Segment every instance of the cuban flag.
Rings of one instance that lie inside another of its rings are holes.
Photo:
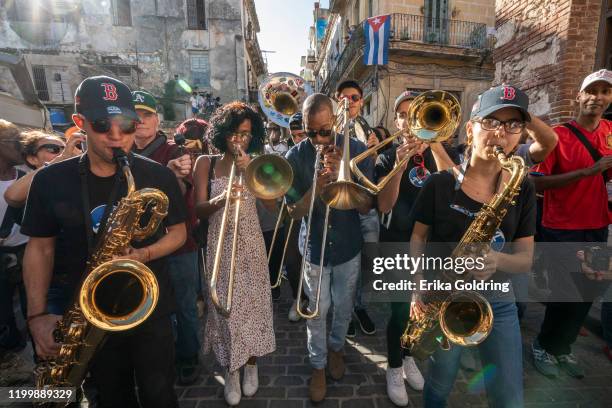
[[[382,15],[369,18],[364,22],[365,49],[364,54],[364,65],[384,65],[388,63],[388,56],[391,16],[389,15]]]

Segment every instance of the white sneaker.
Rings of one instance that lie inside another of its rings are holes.
[[[294,300],[291,306],[289,311],[288,316],[289,321],[294,322],[298,322],[301,318],[301,317],[297,312],[296,308],[297,302],[297,300]]]
[[[408,356],[403,359],[403,369],[404,377],[408,383],[411,388],[417,391],[423,390],[424,384],[424,379],[420,371],[415,362],[413,357]]]
[[[240,376],[239,370],[235,370],[230,373],[226,373],[225,377],[224,396],[227,404],[231,406],[235,406],[239,404],[241,399]]]
[[[388,367],[386,372],[387,388],[387,393],[389,398],[395,405],[400,406],[407,406],[409,401],[408,395],[405,386],[402,376],[402,367],[392,368]]]
[[[242,387],[244,396],[251,397],[257,392],[258,388],[258,368],[256,364],[255,365],[245,364],[244,369],[243,382]]]

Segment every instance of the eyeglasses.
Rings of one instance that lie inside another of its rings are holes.
[[[491,118],[486,118],[473,121],[480,123],[483,129],[489,131],[497,131],[503,125],[507,133],[515,134],[520,133],[523,131],[526,125],[524,121],[514,119],[506,121],[501,121],[497,119]]]
[[[323,137],[328,137],[332,135],[333,134],[333,130],[329,129],[321,129],[319,130],[307,130],[304,132],[309,138],[313,138],[317,136],[317,134]]]
[[[37,153],[43,149],[52,154],[58,154],[62,152],[65,148],[63,145],[51,144],[43,144],[38,147],[36,151]]]
[[[231,134],[229,138],[234,138],[234,137],[242,139],[246,139],[251,137],[251,133],[249,132],[235,132]]]
[[[347,99],[351,100],[353,102],[359,102],[357,101],[361,100],[361,96],[357,94],[352,94],[354,95],[350,95],[342,96],[341,95],[340,100]]]
[[[108,119],[100,119],[90,122],[92,128],[95,132],[100,133],[108,133],[111,129],[113,123],[117,123],[121,132],[126,134],[130,134],[136,132],[136,126],[138,122],[134,120],[126,118],[113,118],[112,120]]]

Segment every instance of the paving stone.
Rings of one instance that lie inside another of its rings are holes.
[[[375,408],[375,403],[373,399],[365,399],[361,398],[363,399],[353,399],[341,400],[341,405],[339,405],[343,408]]]
[[[299,376],[280,376],[279,378],[278,376],[274,382],[275,387],[276,386],[292,386],[303,385],[305,382],[303,378]]]
[[[304,401],[300,400],[290,400],[284,399],[286,400],[271,400],[270,403],[269,408],[302,408],[304,405]]]
[[[255,397],[242,399],[240,407],[293,408],[315,407],[319,408],[364,407],[388,408],[395,407],[386,395],[386,331],[381,329],[373,336],[366,336],[359,332],[355,338],[348,340],[344,349],[347,372],[339,382],[327,377],[328,393],[326,400],[318,404],[310,403],[308,385],[312,369],[309,363],[305,337],[305,322],[289,323],[286,317],[291,300],[274,304],[275,316],[275,329],[278,335],[277,350],[270,355],[259,358],[260,388]],[[610,408],[610,400],[612,393],[612,371],[610,365],[601,352],[603,341],[593,333],[588,337],[579,337],[572,349],[586,369],[586,378],[579,380],[565,375],[553,380],[540,375],[533,366],[531,354],[531,344],[539,329],[544,309],[540,304],[530,304],[521,326],[523,335],[525,408],[557,408],[561,407]],[[201,358],[206,371],[194,386],[175,388],[181,399],[181,407],[206,408],[227,407],[223,399],[223,370],[214,360],[213,354]],[[448,403],[448,408],[483,407],[487,405],[485,393],[474,395],[468,394],[468,383],[478,372],[466,372],[460,369]],[[373,319],[383,328],[390,315],[386,307],[376,305],[368,309]],[[422,391],[414,391],[406,384],[411,408],[423,407]],[[425,375],[427,364],[417,363]],[[290,297],[288,287],[285,296]]]

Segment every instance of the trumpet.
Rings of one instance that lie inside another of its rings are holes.
[[[233,285],[235,272],[240,208],[242,201],[242,192],[233,195],[232,191],[236,177],[238,187],[246,186],[255,197],[262,199],[275,199],[285,194],[291,186],[293,179],[293,171],[287,160],[280,156],[269,154],[265,154],[257,157],[248,164],[244,174],[237,169],[236,160],[232,163],[225,200],[224,208],[211,277],[210,283],[211,299],[217,310],[224,316],[229,316],[231,311],[233,295]],[[234,213],[233,237],[231,251],[229,277],[226,304],[222,303],[219,297],[217,288],[223,250],[223,246],[232,198],[235,202]]]
[[[407,129],[399,130],[382,142],[357,156],[350,161],[350,168],[357,178],[369,191],[378,194],[401,169],[411,157],[405,156],[400,162],[395,164],[392,170],[376,184],[366,178],[357,165],[368,157],[407,133],[424,142],[428,143],[445,141],[452,137],[461,120],[461,107],[455,96],[445,91],[434,90],[423,93],[413,100],[408,111]]]

